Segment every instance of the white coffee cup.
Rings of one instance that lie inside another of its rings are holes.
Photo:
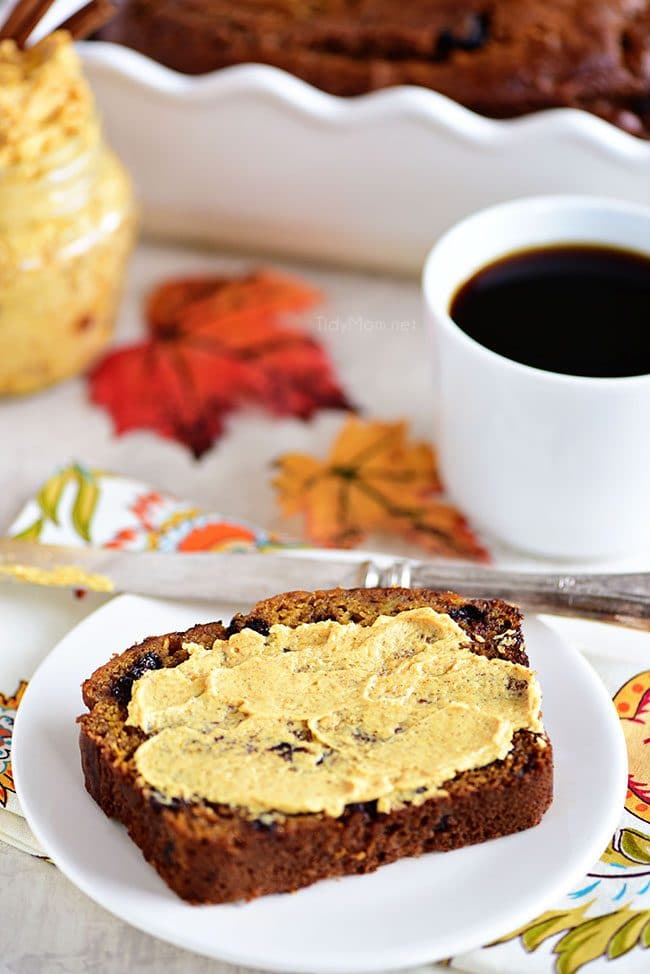
[[[618,378],[586,378],[548,372],[517,363],[491,351],[464,333],[449,316],[450,305],[458,288],[483,267],[504,256],[539,246],[588,243],[614,246],[650,256],[650,209],[599,198],[568,196],[523,199],[495,206],[470,217],[447,232],[429,253],[423,276],[425,315],[433,333],[437,392],[437,443],[443,479],[449,493],[474,524],[512,547],[543,556],[565,559],[596,559],[650,548],[650,375]],[[612,337],[616,340],[617,321],[612,321]]]

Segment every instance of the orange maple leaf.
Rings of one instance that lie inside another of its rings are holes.
[[[487,554],[457,509],[437,496],[441,488],[434,449],[426,443],[409,441],[406,422],[365,421],[352,416],[341,429],[326,460],[320,460],[308,454],[294,453],[283,455],[276,463],[279,472],[273,481],[281,508],[286,515],[304,515],[307,538],[316,544],[327,547],[354,547],[372,530],[395,533],[423,546],[427,551],[439,555],[486,560]]]

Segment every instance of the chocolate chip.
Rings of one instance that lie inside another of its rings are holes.
[[[273,820],[269,821],[264,821],[257,819],[251,822],[252,827],[258,831],[275,832],[277,828],[277,822]]]
[[[151,804],[157,811],[168,810],[180,810],[189,807],[190,803],[184,799],[166,796],[156,790],[152,790],[149,799]]]
[[[119,703],[126,705],[130,699],[132,687],[133,683],[141,677],[146,671],[158,669],[162,667],[162,661],[159,655],[154,652],[147,652],[140,657],[125,673],[115,679],[111,687],[111,693]]]
[[[470,21],[468,29],[459,45],[463,50],[470,51],[478,49],[485,45],[489,39],[490,34],[491,22],[490,14],[487,11],[473,16]]]
[[[377,800],[357,803],[352,803],[346,806],[346,810],[350,813],[362,813],[367,817],[372,819],[376,818],[378,814],[377,809]]]
[[[375,743],[377,739],[376,735],[371,734],[362,728],[356,728],[352,731],[352,735],[356,741],[358,741],[361,743]]]
[[[442,30],[437,38],[433,56],[435,61],[446,61],[456,50],[473,51],[483,47],[489,38],[490,28],[490,17],[488,13],[473,14],[467,18],[462,28],[446,29]]]
[[[164,801],[169,808],[175,809],[173,810],[183,809],[189,806],[190,803],[187,800],[175,797]]]
[[[449,827],[449,816],[443,815],[434,827],[434,832],[439,833],[448,831]]]
[[[278,754],[282,759],[289,762],[293,760],[293,755],[300,752],[307,753],[307,748],[294,746],[289,742],[283,741],[267,749]]]
[[[246,619],[245,628],[251,629],[257,633],[265,637],[269,635],[270,627],[268,623],[262,618],[255,617],[247,620]]]
[[[456,621],[460,623],[464,622],[469,624],[473,624],[485,621],[486,615],[486,611],[473,603],[468,602],[460,606],[450,609],[448,614]]]
[[[226,630],[226,637],[229,638],[237,634],[246,628],[250,629],[265,637],[269,635],[270,627],[268,623],[263,619],[259,617],[247,617],[239,615],[233,618]]]
[[[284,761],[292,761],[294,748],[289,742],[280,742],[280,743],[269,748],[268,750],[277,753]]]
[[[299,741],[308,742],[313,740],[313,735],[311,731],[308,727],[295,726],[291,723],[288,724],[289,728],[294,737]]]

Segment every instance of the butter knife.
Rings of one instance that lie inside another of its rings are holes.
[[[650,631],[650,573],[578,574],[507,571],[447,560],[396,560],[384,555],[370,560],[360,554],[333,550],[316,558],[303,549],[289,549],[281,552],[201,553],[122,552],[110,549],[51,546],[22,540],[0,539],[0,576],[37,584],[105,592],[123,592],[160,597],[248,604],[283,591],[361,587],[421,587],[456,591],[467,596],[505,599],[536,611],[616,623]]]

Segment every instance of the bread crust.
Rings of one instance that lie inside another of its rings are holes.
[[[220,623],[194,627],[186,632],[150,638],[100,667],[83,685],[83,698],[90,711],[79,718],[81,760],[87,790],[108,816],[116,817],[172,890],[192,903],[220,903],[297,889],[323,878],[371,872],[386,862],[431,851],[446,851],[526,829],[538,823],[551,802],[553,775],[552,750],[547,738],[518,730],[508,757],[480,769],[461,773],[444,785],[445,792],[418,806],[408,805],[385,814],[377,813],[375,801],[348,807],[339,819],[320,814],[300,814],[266,824],[243,817],[234,809],[202,802],[164,801],[138,779],[132,757],[145,734],[124,724],[131,683],[147,668],[178,665],[187,655],[182,643],[195,642],[208,646],[247,625],[260,631],[276,622],[292,625],[330,618],[370,625],[379,614],[392,614],[424,604],[452,615],[472,639],[472,650],[527,665],[518,609],[498,600],[486,601],[421,590],[340,590],[287,593],[257,604],[247,616],[236,616],[227,629]]]

